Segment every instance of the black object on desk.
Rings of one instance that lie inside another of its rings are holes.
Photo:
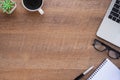
[[[94,66],[93,66],[88,69],[83,73],[76,77],[74,80],[79,80],[84,76],[90,71],[92,70]]]

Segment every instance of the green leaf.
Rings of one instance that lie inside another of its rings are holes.
[[[5,8],[3,11],[3,12],[7,12]]]

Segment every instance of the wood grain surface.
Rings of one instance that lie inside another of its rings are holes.
[[[29,12],[27,11],[22,7],[21,0],[14,0],[17,4],[17,8],[12,15],[7,15],[1,12],[0,10],[0,80],[55,80],[72,80],[78,75],[91,66],[94,65],[95,67],[94,69],[100,64],[103,59],[108,58],[107,53],[108,52],[105,52],[101,53],[95,50],[92,45],[93,41],[96,37],[96,32],[100,24],[109,5],[111,1],[112,0],[44,0],[44,4],[42,8],[45,12],[45,14],[41,16],[38,12]],[[120,67],[120,60],[115,60],[111,59],[116,65]],[[87,78],[90,74],[89,74],[82,79],[84,80],[88,79]]]

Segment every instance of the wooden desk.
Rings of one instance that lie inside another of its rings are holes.
[[[89,67],[95,64],[95,68],[100,64],[102,60],[108,57],[106,52],[103,53],[103,54],[95,50],[92,45],[93,41],[96,36],[95,34],[102,20],[106,10],[109,5],[111,0],[45,0],[44,4],[43,9],[45,13],[42,17],[38,12],[32,13],[27,11],[23,8],[21,4],[21,0],[13,0],[17,2],[17,8],[13,14],[11,15],[7,15],[3,14],[0,10],[0,80],[55,80],[72,80],[79,74],[85,70]],[[120,60],[113,60],[111,59],[116,65],[120,67]],[[82,79],[84,80],[88,77],[86,77]]]

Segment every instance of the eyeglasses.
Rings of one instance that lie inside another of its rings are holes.
[[[118,59],[120,56],[120,52],[119,52],[105,44],[100,41],[96,39],[95,38],[93,45],[96,50],[101,52],[106,51],[108,51],[108,56],[114,59]]]

